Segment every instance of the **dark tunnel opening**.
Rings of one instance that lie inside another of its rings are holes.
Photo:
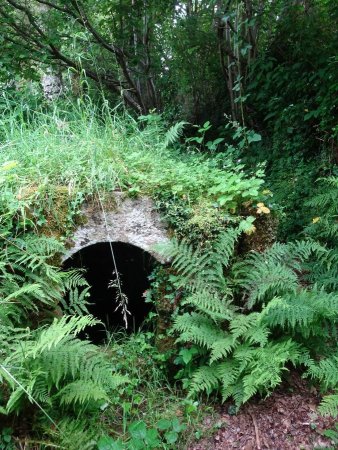
[[[149,277],[155,265],[155,259],[148,253],[133,245],[119,242],[94,244],[84,248],[76,253],[63,264],[64,269],[79,268],[87,269],[84,275],[90,286],[90,294],[88,310],[94,317],[100,320],[103,324],[88,328],[85,332],[83,337],[87,337],[96,344],[101,343],[107,338],[107,330],[112,331],[122,329],[126,329],[121,308],[116,310],[120,298],[111,248],[113,249],[117,269],[121,283],[121,290],[128,300],[128,323],[127,332],[132,332],[138,330],[145,320],[152,309],[152,304],[146,303],[144,295],[150,284]]]

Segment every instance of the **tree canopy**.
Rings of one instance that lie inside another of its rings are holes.
[[[313,70],[330,61],[334,65],[334,50],[337,36],[333,25],[338,17],[333,0],[270,0],[185,0],[101,0],[4,0],[0,6],[0,34],[2,59],[1,78],[10,79],[17,74],[31,78],[45,68],[51,66],[59,70],[67,69],[93,80],[98,87],[112,94],[116,102],[120,98],[137,113],[146,114],[151,110],[162,111],[167,108],[196,122],[209,116],[219,120],[224,112],[229,113],[235,120],[243,119],[242,104],[249,101],[247,87],[264,81],[252,73],[273,73],[277,66],[280,72],[292,67],[296,71]],[[281,73],[277,86],[290,76]],[[301,56],[302,62],[298,69],[294,66]],[[257,60],[262,64],[257,69]]]

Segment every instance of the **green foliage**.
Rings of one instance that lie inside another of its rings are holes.
[[[325,396],[319,407],[319,411],[322,415],[326,415],[334,417],[338,417],[338,395],[337,393]],[[338,440],[338,436],[336,436],[337,441]]]
[[[306,204],[313,212],[312,222],[309,226],[305,228],[305,233],[316,239],[324,242],[333,247],[337,247],[338,237],[338,207],[337,203],[338,189],[338,176],[332,176],[323,179],[319,179],[320,186],[317,192]]]
[[[173,328],[178,335],[177,342],[192,345],[195,350],[191,357],[176,360],[187,365],[188,369],[180,372],[179,377],[190,377],[190,397],[204,391],[210,395],[213,391],[222,393],[223,401],[233,397],[237,408],[257,393],[264,395],[269,393],[281,383],[283,374],[291,363],[295,367],[306,367],[304,376],[313,378],[327,390],[337,385],[338,362],[335,347],[338,300],[336,292],[327,292],[319,279],[312,285],[307,275],[312,266],[326,265],[330,259],[330,251],[315,242],[303,241],[287,244],[275,244],[263,253],[253,253],[243,260],[235,263],[235,245],[242,228],[233,229],[229,228],[212,248],[206,250],[202,248],[194,249],[185,243],[173,243],[166,254],[173,257],[173,265],[179,274],[176,286],[183,288],[185,293],[180,307],[184,309],[176,316]],[[190,366],[196,368],[191,374]]]
[[[337,414],[337,289],[338,285],[336,139],[337,45],[335,0],[303,2],[216,1],[180,2],[153,1],[135,2],[131,12],[128,1],[54,1],[42,6],[40,0],[25,2],[4,0],[0,6],[0,92],[0,293],[0,414],[25,413],[30,404],[38,411],[36,429],[42,426],[63,449],[94,448],[99,436],[104,435],[97,445],[107,448],[176,448],[191,417],[189,411],[198,409],[193,401],[178,401],[163,374],[166,356],[158,353],[144,336],[132,337],[123,344],[109,343],[106,351],[78,338],[80,331],[96,322],[87,312],[89,289],[80,272],[62,272],[57,268],[64,241],[79,220],[80,205],[87,199],[107,199],[115,189],[131,196],[150,195],[177,237],[165,254],[174,261],[164,289],[165,299],[181,308],[174,315],[174,327],[180,347],[176,362],[183,366],[178,375],[190,388],[190,395],[216,392],[240,405],[257,393],[267,395],[279,384],[285,372],[293,365],[331,394],[325,397],[319,409],[322,414]],[[268,207],[279,205],[279,236],[284,240],[263,253],[238,254],[242,248],[242,232],[254,232],[254,206],[264,200],[262,166],[267,172],[266,181],[274,196]],[[53,104],[43,99],[38,83],[26,85],[21,78],[38,80],[47,67],[56,72],[63,69],[64,89],[79,99],[76,106],[64,98]],[[123,102],[142,115],[137,122],[118,106],[112,111],[107,105]],[[90,79],[103,89],[107,99],[92,103],[94,92]],[[0,448],[12,448],[11,432],[5,429],[0,437]],[[183,409],[182,424],[171,407]],[[164,122],[167,117],[176,119],[172,126]],[[57,318],[60,306],[67,315]],[[116,429],[119,438],[107,438]]]
[[[337,115],[335,100],[337,93],[337,65],[336,61],[337,35],[336,31],[337,15],[334,1],[313,1],[309,5],[287,2],[276,2],[272,7],[279,19],[271,29],[271,22],[266,29],[271,30],[261,42],[262,46],[255,59],[249,67],[248,82],[245,91],[248,98],[245,104],[248,108],[247,120],[253,120],[257,128],[261,130],[264,137],[263,142],[250,152],[244,152],[240,155],[246,163],[261,161],[267,161],[266,179],[267,184],[274,194],[274,199],[283,210],[280,218],[279,237],[283,240],[298,239],[305,226],[309,226],[312,220],[321,214],[312,214],[311,199],[326,190],[317,188],[316,182],[317,178],[329,177],[335,174],[336,157]],[[319,232],[325,221],[323,217],[323,222],[314,228]]]
[[[227,222],[237,220],[244,203],[251,199],[259,201],[262,197],[263,171],[259,168],[253,171],[245,171],[245,167],[224,154],[212,157],[194,152],[187,154],[182,147],[175,149],[168,142],[178,138],[183,123],[175,124],[167,133],[165,123],[161,116],[153,114],[142,117],[142,130],[136,121],[129,117],[110,116],[106,106],[100,109],[91,104],[74,106],[68,103],[65,111],[57,106],[47,113],[41,109],[30,110],[28,124],[16,115],[16,109],[10,106],[0,119],[7,152],[0,155],[0,174],[4,203],[21,212],[20,221],[14,221],[17,227],[44,230],[62,237],[70,234],[79,217],[80,207],[85,198],[97,196],[98,191],[103,199],[116,189],[124,190],[129,196],[146,195],[152,196],[167,221],[181,235],[189,235],[191,240],[210,239],[218,234]],[[15,215],[8,211],[5,217],[14,219]]]
[[[121,386],[109,405],[104,409],[105,429],[101,426],[97,431],[97,445],[103,448],[128,448],[132,449],[161,448],[185,448],[189,445],[196,429],[206,413],[212,414],[212,409],[205,405],[201,409],[198,402],[187,399],[185,393],[177,390],[167,379],[166,364],[169,356],[161,352],[154,345],[154,333],[147,332],[132,335],[128,337],[117,333],[112,335],[109,342],[109,349],[112,355],[111,362],[117,371],[123,372],[129,378],[130,382]]]
[[[50,316],[66,292],[70,290],[71,298],[86,284],[79,274],[74,272],[63,273],[47,261],[63,247],[54,239],[28,234],[18,238],[8,237],[2,243],[1,262],[0,321],[0,331],[1,339],[4,343],[1,350],[0,380],[5,392],[12,391],[2,407],[2,411],[8,413],[20,411],[26,404],[27,400],[39,405],[40,408],[68,405],[74,407],[78,404],[87,405],[99,400],[106,399],[109,391],[126,380],[118,375],[112,376],[110,367],[101,352],[87,342],[76,339],[76,335],[88,326],[94,325],[96,321],[91,316],[54,318],[51,324],[36,328],[36,321],[40,314],[40,321],[50,322]],[[83,294],[77,304],[78,310],[84,312]],[[87,287],[82,292],[86,293]]]
[[[10,428],[6,427],[1,430],[0,439],[0,449],[3,450],[13,450],[15,449],[15,445],[12,438],[13,430]]]
[[[174,449],[180,433],[186,430],[186,425],[180,423],[176,417],[174,420],[164,419],[159,420],[155,427],[147,428],[146,422],[140,421],[131,423],[128,428],[128,434],[131,436],[126,445],[120,440],[115,440],[107,436],[101,437],[97,444],[99,450],[114,450],[123,449],[134,450],[167,449]]]
[[[183,131],[184,126],[188,123],[182,121],[175,124],[166,132],[164,140],[164,147],[166,148],[171,144],[175,143],[181,135]]]
[[[165,377],[165,356],[160,354],[142,337],[131,338],[126,345],[108,343],[106,352],[77,336],[96,322],[87,312],[89,288],[81,271],[62,271],[57,267],[64,249],[63,242],[75,226],[82,201],[97,195],[106,200],[117,186],[130,195],[132,190],[153,196],[165,195],[172,199],[179,198],[188,205],[197,204],[216,179],[238,170],[229,163],[224,169],[204,156],[185,155],[172,148],[170,142],[177,138],[182,124],[166,133],[163,120],[159,116],[151,115],[144,121],[142,130],[132,118],[109,117],[103,110],[101,116],[81,105],[67,112],[56,108],[51,115],[41,110],[28,112],[26,122],[10,105],[1,117],[4,140],[8,152],[0,155],[0,256],[0,336],[3,344],[0,350],[1,356],[0,406],[1,414],[27,414],[28,407],[35,410],[34,425],[38,433],[42,430],[55,442],[66,448],[77,450],[78,446],[92,448],[100,434],[124,427],[120,435],[123,442],[129,439],[128,424],[145,420],[140,405],[148,410],[147,430],[153,430],[161,415],[174,423],[176,408],[182,408],[185,423],[189,423],[190,431],[184,439],[174,428],[158,432],[164,446],[178,437],[185,442],[193,432],[193,422],[200,414],[192,401],[180,398],[170,387]],[[104,427],[98,430],[101,415],[109,416]],[[255,178],[241,173],[238,180]],[[224,214],[228,206],[213,208]],[[207,201],[210,209],[215,199],[211,196]],[[64,216],[59,219],[60,205]],[[179,177],[183,187],[177,186]],[[240,220],[232,213],[233,220]]]
[[[113,372],[104,352],[86,341],[80,340],[76,336],[87,327],[95,324],[97,320],[87,314],[86,301],[88,286],[81,273],[77,271],[63,272],[53,264],[64,250],[63,244],[56,239],[39,233],[39,226],[36,220],[32,219],[32,206],[37,204],[34,188],[32,198],[21,193],[30,185],[25,183],[25,173],[18,174],[17,163],[12,161],[1,166],[0,177],[1,188],[0,201],[0,337],[2,344],[0,352],[1,358],[0,370],[1,414],[17,414],[26,409],[29,404],[33,404],[47,421],[57,426],[56,422],[65,410],[77,411],[80,416],[86,410],[107,401],[111,392],[127,381],[125,377]],[[68,311],[76,315],[56,318],[59,306],[63,304],[66,293],[71,300],[68,306]]]
[[[247,302],[248,309],[257,303],[264,303],[269,300],[274,296],[286,293],[296,293],[302,279],[302,275],[297,273],[301,272],[305,262],[314,257],[324,265],[330,262],[329,252],[317,242],[309,241],[297,241],[294,243],[286,244],[276,243],[262,254],[256,253],[250,254],[245,260],[238,263],[234,266],[234,273],[236,284],[239,288],[244,290],[244,297]],[[303,278],[306,279],[307,275],[304,273]]]
[[[54,319],[53,323],[45,330],[29,333],[18,348],[4,360],[0,370],[2,379],[8,382],[12,392],[7,402],[6,409],[8,413],[21,410],[27,396],[30,401],[39,402],[40,408],[45,405],[62,407],[92,404],[99,401],[108,400],[108,391],[127,381],[124,377],[117,375],[112,376],[111,367],[101,352],[97,348],[85,341],[78,340],[74,337],[86,327],[96,323],[94,319],[89,316],[78,318],[65,316],[58,320]]]

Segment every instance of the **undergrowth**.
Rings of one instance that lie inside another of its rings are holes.
[[[173,258],[172,263],[177,272],[174,284],[176,288],[183,290],[181,305],[174,322],[173,329],[177,336],[177,342],[182,345],[177,362],[183,366],[178,375],[189,386],[190,398],[203,391],[210,395],[214,392],[219,393],[224,401],[233,400],[237,409],[256,394],[267,395],[281,383],[283,375],[291,366],[301,369],[305,377],[312,379],[322,386],[324,392],[336,388],[338,384],[338,357],[336,344],[338,303],[337,288],[337,253],[311,240],[285,244],[277,243],[263,253],[253,252],[243,259],[235,255],[235,246],[242,231],[239,227],[224,231],[208,250],[199,247],[195,248],[184,242],[174,242],[162,250],[166,256]],[[337,414],[337,396],[330,395],[324,398],[319,410],[324,414]],[[313,280],[313,269],[317,275]]]
[[[168,129],[160,116],[152,114],[137,121],[125,114],[109,111],[106,105],[98,108],[89,103],[56,105],[23,111],[9,103],[1,115],[0,174],[0,338],[3,344],[0,350],[0,415],[6,426],[6,438],[11,445],[10,426],[18,427],[16,439],[28,439],[32,448],[48,448],[56,445],[66,449],[168,449],[185,448],[191,440],[203,434],[199,429],[205,413],[197,401],[201,392],[220,394],[223,400],[232,399],[238,408],[256,394],[267,395],[280,383],[284,372],[292,365],[328,392],[320,407],[322,414],[337,414],[337,357],[336,349],[337,293],[336,208],[331,202],[335,195],[336,179],[327,180],[331,186],[310,200],[315,216],[304,232],[304,240],[286,244],[277,243],[263,252],[241,253],[246,237],[255,235],[264,221],[255,220],[275,214],[270,191],[263,188],[264,174],[261,165],[249,171],[227,153],[202,154],[196,146],[185,147],[178,143],[184,124],[179,123]],[[181,367],[177,375],[191,391],[188,400],[167,376],[173,355],[162,353],[154,347],[154,334],[143,333],[121,338],[117,335],[107,336],[107,346],[98,347],[80,337],[83,329],[98,322],[87,312],[88,286],[81,271],[61,271],[60,258],[76,225],[81,223],[81,206],[85,201],[95,203],[101,208],[115,208],[111,198],[115,190],[131,197],[146,195],[152,197],[176,236],[166,254],[173,259],[168,284],[173,283],[171,298],[175,333],[179,349],[176,361]],[[26,422],[21,432],[25,437],[20,436],[19,422]],[[65,305],[66,294],[73,301]]]
[[[63,109],[56,107],[48,113],[37,110],[30,111],[24,121],[11,106],[0,118],[2,140],[0,157],[1,171],[8,174],[2,188],[10,191],[7,195],[13,194],[17,207],[23,211],[25,221],[31,220],[36,225],[50,229],[61,227],[63,236],[74,220],[83,199],[100,195],[104,201],[105,194],[119,189],[130,196],[147,195],[153,197],[169,223],[183,234],[194,233],[197,239],[212,233],[213,229],[218,230],[228,221],[237,219],[236,213],[245,201],[259,201],[263,178],[263,170],[259,166],[251,173],[246,172],[243,165],[236,163],[223,153],[211,158],[196,151],[184,152],[173,145],[180,135],[184,122],[167,130],[160,116],[150,114],[138,121],[127,115],[111,114],[105,106],[97,108],[93,105],[80,104]],[[209,232],[204,230],[206,211],[209,219]],[[67,206],[61,215],[64,201]],[[189,221],[189,229],[185,223]]]
[[[215,224],[239,221],[239,212],[243,203],[249,201],[253,204],[259,200],[263,174],[260,168],[254,174],[246,174],[242,166],[235,166],[231,161],[220,157],[213,160],[199,154],[184,154],[172,146],[183,128],[181,123],[166,131],[160,116],[146,116],[140,124],[128,116],[121,117],[107,110],[79,105],[67,110],[52,105],[47,112],[40,109],[26,111],[24,115],[10,104],[0,117],[1,127],[0,177],[0,243],[1,247],[0,338],[4,344],[1,349],[0,380],[1,385],[0,412],[7,424],[17,426],[26,417],[22,433],[42,448],[56,441],[63,448],[94,448],[109,440],[111,444],[133,448],[177,448],[180,440],[186,442],[192,429],[191,418],[202,416],[195,402],[182,400],[164,379],[164,363],[149,344],[138,342],[146,356],[131,351],[134,338],[119,345],[111,342],[106,349],[99,348],[78,336],[85,328],[98,322],[87,313],[88,286],[81,272],[64,272],[58,266],[67,238],[81,218],[81,205],[84,201],[98,202],[101,207],[108,207],[112,191],[123,191],[127,196],[148,195],[158,201],[163,212],[167,214],[176,199],[188,209],[190,218],[197,217],[202,198],[207,208],[216,210]],[[157,386],[162,396],[171,399],[161,408],[153,392]],[[43,429],[47,439],[37,444]],[[65,294],[73,300],[65,308]],[[143,357],[152,368],[150,373],[142,361]],[[134,443],[140,439],[144,441],[141,447]],[[138,371],[129,370],[136,365]],[[247,220],[247,228],[253,221]],[[198,230],[192,239],[198,238]]]

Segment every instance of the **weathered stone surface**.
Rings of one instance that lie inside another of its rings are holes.
[[[48,100],[52,101],[56,99],[62,95],[63,91],[63,85],[62,78],[60,74],[48,73],[42,75],[41,82],[45,98]]]
[[[156,244],[168,242],[168,235],[165,224],[155,210],[154,205],[151,199],[147,197],[143,197],[135,199],[123,198],[123,193],[117,192],[114,195],[115,208],[102,211],[101,205],[96,205],[88,204],[83,207],[82,213],[86,220],[86,223],[78,228],[73,235],[72,240],[74,244],[64,256],[63,261],[71,257],[71,256],[85,247],[101,242],[121,242],[134,245],[149,253],[160,262],[165,262],[162,256],[158,254],[155,248]]]

